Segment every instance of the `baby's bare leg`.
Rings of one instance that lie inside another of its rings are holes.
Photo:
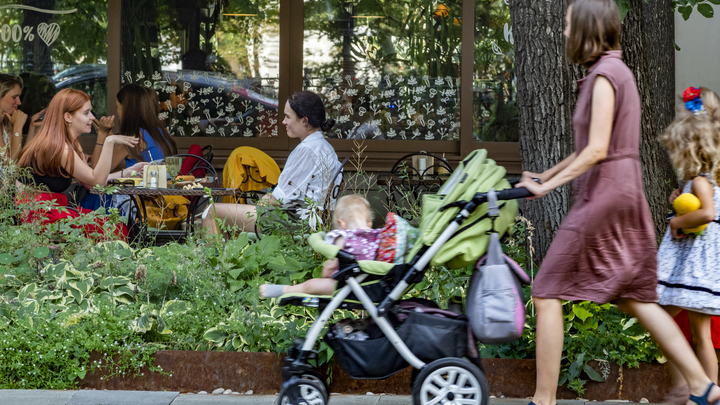
[[[301,293],[315,295],[332,295],[334,291],[336,283],[336,280],[329,278],[314,278],[297,285],[287,285],[283,290],[284,294],[291,293]]]
[[[330,259],[324,262],[322,274],[323,278],[330,278],[333,272],[337,270],[339,266],[339,260],[337,259]]]

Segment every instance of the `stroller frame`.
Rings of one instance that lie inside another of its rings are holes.
[[[323,329],[333,313],[352,292],[401,357],[417,370],[422,370],[428,366],[414,354],[400,337],[387,317],[389,309],[405,292],[410,285],[423,277],[425,271],[433,256],[453,235],[474,210],[484,203],[490,203],[489,217],[494,221],[498,215],[497,202],[525,198],[533,195],[526,188],[511,188],[497,192],[493,189],[485,193],[478,191],[470,201],[456,201],[440,208],[441,211],[453,207],[461,207],[460,211],[436,240],[428,247],[424,247],[409,263],[401,266],[409,267],[402,278],[382,302],[377,307],[360,284],[368,277],[368,273],[363,273],[354,260],[354,256],[341,250],[337,253],[340,260],[340,270],[334,277],[345,284],[335,295],[316,319],[307,334],[305,340],[289,351],[282,372],[284,381],[279,398],[279,405],[306,405],[308,401],[322,405],[326,404],[329,398],[327,388],[319,373],[315,372],[308,361],[317,357],[314,347]],[[487,402],[487,386],[483,376],[481,384],[484,384],[484,397]],[[416,396],[413,388],[414,404],[422,403]],[[343,261],[350,262],[351,266],[343,266]],[[450,358],[444,358],[433,362],[439,362]],[[324,402],[318,402],[322,395]],[[466,360],[467,365],[473,365]]]

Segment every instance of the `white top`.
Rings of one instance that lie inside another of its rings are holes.
[[[305,138],[290,154],[278,180],[278,186],[271,192],[274,198],[285,203],[304,198],[306,196],[315,201],[318,207],[324,207],[327,192],[333,181],[332,177],[340,168],[340,163],[334,150],[320,131],[316,131]]]

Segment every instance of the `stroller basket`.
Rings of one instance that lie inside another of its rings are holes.
[[[464,320],[454,319],[418,312],[408,312],[408,317],[397,330],[398,335],[413,353],[424,362],[431,362],[438,359],[449,357],[465,357],[468,343],[468,331],[467,324]],[[330,329],[324,340],[335,352],[338,362],[344,371],[351,377],[357,379],[383,379],[406,368],[408,364],[385,336],[363,340],[354,339],[352,335],[344,338],[338,337]]]

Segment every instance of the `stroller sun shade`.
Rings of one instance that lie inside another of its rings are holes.
[[[509,182],[504,178],[506,170],[487,157],[487,151],[483,149],[472,151],[462,162],[436,195],[427,194],[423,195],[422,209],[423,213],[420,225],[420,235],[414,247],[408,254],[407,259],[412,258],[425,246],[430,246],[440,235],[460,211],[461,207],[442,208],[452,203],[471,200],[476,192],[487,192],[492,188],[499,190],[510,188]],[[483,204],[477,208],[463,224],[432,258],[430,264],[436,266],[443,265],[450,268],[463,268],[474,263],[486,252],[489,241],[488,232],[493,231],[502,236],[515,221],[518,204],[516,200],[500,201],[500,215],[494,220],[488,216],[488,203]]]

